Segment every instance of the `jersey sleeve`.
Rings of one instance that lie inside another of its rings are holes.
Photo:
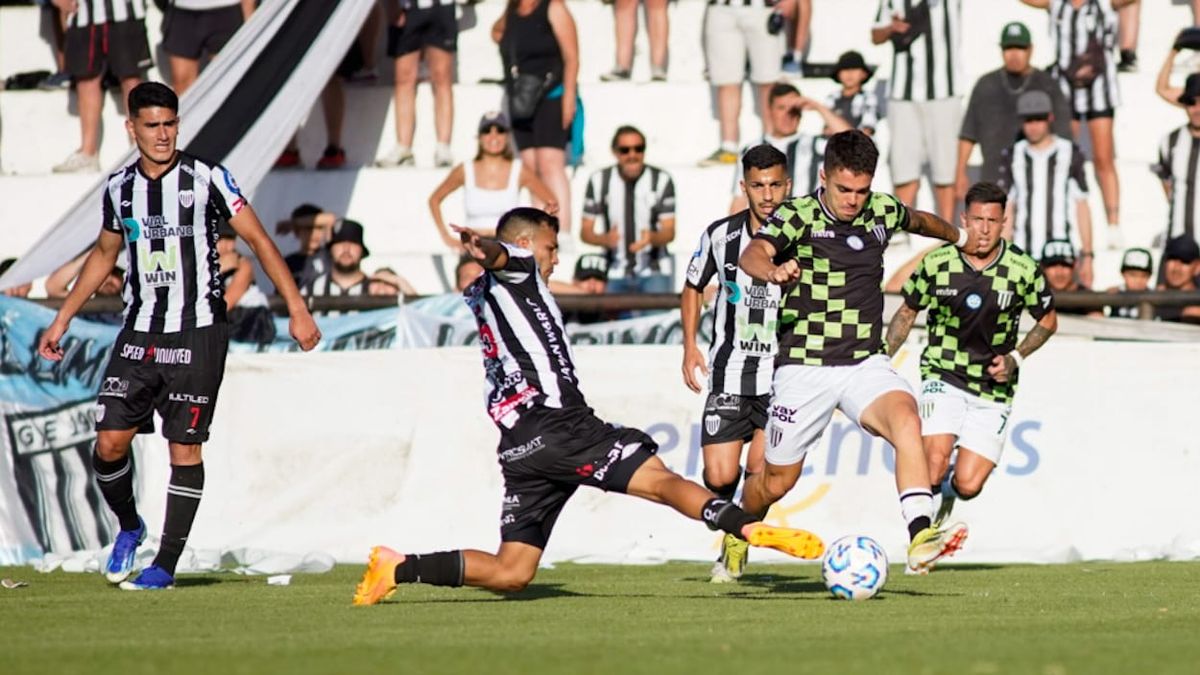
[[[1172,146],[1171,139],[1172,134],[1168,134],[1160,144],[1157,164],[1151,165],[1151,169],[1162,181],[1170,181],[1173,179],[1171,150]]]
[[[666,174],[663,187],[658,196],[658,200],[654,208],[656,219],[671,218],[675,216],[675,207],[676,203],[675,188],[672,178]]]
[[[493,274],[503,283],[520,284],[536,277],[538,271],[536,261],[531,251],[503,242],[498,242],[505,250],[507,254],[507,260],[502,268],[493,270]]]
[[[212,169],[211,174],[209,198],[216,208],[219,215],[227,220],[239,214],[248,203],[241,192],[240,188],[231,173],[224,167],[216,164]]]
[[[122,233],[122,229],[121,222],[114,205],[112,195],[106,184],[105,188],[102,192],[102,229],[116,233]]]
[[[686,272],[686,286],[702,292],[716,272],[716,264],[713,258],[710,232],[706,229],[702,234],[696,249],[693,253]]]
[[[909,229],[912,216],[909,207],[893,195],[881,194],[882,203],[876,213],[883,213],[885,226],[890,234]]]
[[[596,185],[599,175],[599,171],[590,177],[587,184],[582,211],[582,216],[593,218],[599,218],[603,215],[600,203],[602,195],[599,194],[599,190]]]
[[[1076,146],[1072,146],[1072,154],[1069,178],[1069,191],[1071,199],[1075,201],[1086,199],[1088,195],[1087,181],[1084,166],[1084,157],[1082,151]]]
[[[879,109],[878,96],[873,92],[865,91],[860,94],[863,98],[862,117],[859,124],[859,129],[869,129],[873,130],[877,128],[879,121]]]
[[[777,207],[772,215],[755,234],[754,239],[766,241],[774,247],[777,255],[790,250],[801,236],[804,226],[798,214],[789,202]]]
[[[1035,264],[1031,266],[1031,271],[1026,285],[1023,302],[1027,310],[1035,320],[1039,320],[1054,309],[1054,296],[1040,267]]]
[[[929,307],[932,296],[930,290],[933,280],[928,270],[928,257],[926,256],[917,266],[906,281],[901,292],[905,304],[911,309],[918,311]]]

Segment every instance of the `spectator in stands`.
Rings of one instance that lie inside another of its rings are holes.
[[[658,82],[665,81],[667,76],[669,23],[668,19],[667,0],[613,0],[616,50],[614,70],[602,75],[600,79],[604,81],[628,81],[631,76],[634,51],[634,45],[638,24],[638,5],[644,3],[646,28],[650,50],[651,80]]]
[[[1120,103],[1116,65],[1112,54],[1116,46],[1117,11],[1139,0],[1020,0],[1030,6],[1048,10],[1050,17],[1050,30],[1055,52],[1055,62],[1051,69],[1073,108],[1072,128],[1076,139],[1081,137],[1080,124],[1086,120],[1092,149],[1094,168],[1104,201],[1108,225],[1108,246],[1112,249],[1120,249],[1122,238],[1119,226],[1119,181],[1116,168],[1113,129],[1115,110]]]
[[[299,250],[284,257],[298,288],[302,289],[309,285],[316,277],[326,272],[330,267],[327,249],[324,245],[338,217],[332,213],[326,212],[316,205],[305,203],[295,208],[289,219],[281,222],[276,227],[276,234],[284,234],[293,233],[299,241]]]
[[[1003,27],[1000,38],[1003,66],[980,77],[972,90],[958,137],[956,193],[961,200],[974,181],[968,176],[968,164],[976,143],[980,146],[983,161],[979,173],[979,180],[995,183],[1000,182],[1002,156],[1021,135],[1022,121],[1017,112],[1017,99],[1026,91],[1043,91],[1052,101],[1053,134],[1071,139],[1071,109],[1055,78],[1045,71],[1031,67],[1032,41],[1028,28],[1022,22],[1011,22]]]
[[[485,271],[476,259],[470,256],[464,255],[461,256],[455,269],[455,277],[456,281],[455,286],[456,291],[462,292],[476,279]]]
[[[1193,292],[1197,291],[1197,275],[1200,275],[1200,247],[1194,239],[1184,234],[1171,239],[1167,242],[1163,256],[1163,280],[1158,290]],[[1163,321],[1195,323],[1200,321],[1200,304],[1189,306],[1161,306],[1156,309],[1155,318]]]
[[[792,84],[780,82],[772,85],[769,92],[767,114],[776,133],[764,135],[761,140],[742,148],[741,155],[757,144],[770,144],[786,156],[793,195],[806,195],[816,190],[819,184],[819,171],[822,166],[827,136],[852,128],[849,122],[821,103],[803,96]],[[731,214],[748,208],[746,198],[741,188],[742,170],[739,164],[733,172]],[[825,130],[823,135],[813,135],[800,131],[802,115],[806,111],[812,111],[821,116]]]
[[[57,269],[48,276],[45,282],[47,297],[52,298],[62,298],[66,297],[79,274],[87,257],[87,251]],[[124,269],[118,265],[109,274],[96,291],[95,297],[111,297],[121,295],[124,279]]]
[[[250,259],[241,255],[236,249],[237,233],[227,221],[222,220],[218,228],[217,250],[219,258],[220,277],[223,284],[231,340],[260,344],[272,342],[276,336],[274,318],[269,306],[268,298],[254,283],[254,266]]]
[[[334,225],[327,247],[331,267],[312,280],[302,290],[303,294],[308,297],[321,296],[355,296],[367,294],[369,282],[368,276],[362,269],[361,264],[363,259],[369,256],[369,249],[365,246],[363,226],[355,220],[343,219]]]
[[[367,294],[373,296],[413,296],[417,295],[415,288],[403,277],[389,267],[383,267],[372,273],[368,279]]]
[[[1141,5],[1136,3],[1124,7],[1119,10],[1119,51],[1120,59],[1117,66],[1118,72],[1130,73],[1137,71],[1137,57],[1136,53],[1140,28],[1140,17]]]
[[[1017,115],[1022,121],[1023,138],[1010,149],[1002,166],[1000,185],[1009,195],[1004,236],[1028,252],[1043,250],[1049,240],[1078,241],[1081,246],[1079,276],[1084,286],[1090,286],[1093,278],[1093,235],[1082,153],[1070,140],[1056,136],[1050,131],[1053,120],[1053,107],[1050,96],[1038,89],[1022,93],[1017,102]]]
[[[788,23],[788,43],[792,46],[784,55],[781,69],[783,73],[794,76],[802,76],[804,72],[806,57],[810,35],[810,31],[812,12],[812,0],[795,0],[794,21]]]
[[[582,138],[581,119],[575,115],[579,103],[577,83],[579,55],[575,23],[564,0],[507,0],[505,11],[492,27],[492,38],[498,43],[506,75],[506,87],[512,130],[523,164],[535,173],[555,194],[561,231],[569,234],[571,225],[570,185],[566,172],[566,146],[570,140],[577,150]],[[523,89],[518,96],[513,96],[515,87]]]
[[[65,63],[75,83],[81,132],[80,147],[54,168],[54,173],[99,172],[99,139],[103,92],[100,81],[107,71],[119,80],[124,104],[133,87],[140,82],[145,72],[152,64],[144,23],[146,8],[145,0],[129,0],[125,2],[79,2],[75,0],[53,0],[56,7],[70,16],[65,38]]]
[[[70,88],[71,82],[71,76],[67,70],[65,59],[65,31],[69,17],[50,0],[37,0],[42,9],[42,20],[50,25],[51,39],[51,44],[54,54],[56,70],[37,85],[39,89],[50,91]]]
[[[1065,292],[1090,291],[1088,287],[1080,282],[1076,274],[1077,259],[1074,246],[1070,241],[1060,240],[1049,240],[1042,248],[1039,262],[1051,289],[1054,293]],[[1061,314],[1069,314],[1093,316],[1103,316],[1102,311],[1077,308],[1066,308],[1057,304],[1056,309]]]
[[[577,259],[571,286],[570,293],[580,295],[602,295],[607,292],[609,267],[607,256],[599,254],[583,254]],[[614,318],[610,313],[599,311],[572,311],[564,314],[564,323],[587,324],[610,320]]]
[[[670,292],[672,280],[667,265],[667,246],[675,237],[675,189],[671,177],[666,171],[645,163],[646,138],[639,130],[631,126],[620,126],[614,134],[610,147],[618,163],[594,173],[588,182],[582,216],[581,237],[584,242],[605,248],[609,267],[608,289],[613,292]],[[598,220],[602,222],[602,230],[598,233],[595,228]]]
[[[1116,294],[1125,293],[1137,293],[1149,291],[1153,265],[1150,251],[1143,248],[1130,248],[1123,253],[1120,271],[1122,282],[1116,286],[1110,287],[1107,292]],[[1106,316],[1124,318],[1139,318],[1140,313],[1138,305],[1132,306],[1106,306],[1104,312]]]
[[[453,120],[453,98],[454,60],[457,47],[457,24],[454,0],[394,0],[389,3],[395,18],[388,30],[387,54],[394,59],[395,81],[395,128],[397,143],[390,152],[377,160],[376,165],[382,167],[413,166],[412,147],[416,120],[415,103],[419,72],[422,59],[426,65],[433,94],[436,141],[434,164],[438,167],[449,167],[454,163],[450,145]]]
[[[779,34],[786,19],[795,17],[796,7],[794,0],[786,0],[772,8],[773,3],[766,0],[748,0],[744,2],[714,0],[708,4],[704,21],[703,39],[709,83],[716,89],[716,105],[720,131],[720,147],[700,162],[700,166],[736,163],[738,159],[739,119],[741,114],[743,81],[748,75],[757,99],[758,110],[763,113],[764,135],[777,133],[766,114],[768,94],[772,83],[779,79],[784,48],[783,36]]]
[[[962,123],[961,99],[965,86],[961,61],[961,0],[943,0],[939,2],[911,3],[906,0],[881,0],[871,35],[874,44],[892,41],[893,61],[888,114],[891,128],[890,161],[895,195],[906,204],[915,204],[923,165],[929,163],[937,214],[952,223],[955,209],[956,133]]]
[[[1185,110],[1187,118],[1186,124],[1167,133],[1160,144],[1158,163],[1152,168],[1160,178],[1170,206],[1167,230],[1156,237],[1155,246],[1182,234],[1195,239],[1200,218],[1200,201],[1197,197],[1197,171],[1200,158],[1200,74],[1195,73],[1188,75],[1183,88],[1169,86],[1168,79],[1179,51],[1172,49],[1158,76],[1157,93],[1169,103]]]
[[[24,298],[28,297],[32,287],[32,283],[27,283],[4,289],[0,294],[11,297],[17,297]],[[4,275],[12,265],[16,263],[16,258],[7,258],[0,262],[0,276]]]
[[[479,122],[477,152],[473,160],[455,166],[429,197],[429,207],[442,242],[457,253],[462,251],[461,238],[447,227],[441,206],[446,197],[459,188],[463,189],[465,226],[485,236],[491,236],[501,215],[520,204],[520,189],[526,189],[547,213],[555,214],[558,208],[554,194],[520,159],[514,157],[510,135],[510,126],[507,116],[499,111],[484,113]]]
[[[832,92],[824,104],[848,123],[850,127],[859,129],[870,135],[874,135],[879,119],[879,105],[877,97],[874,92],[864,90],[863,86],[873,76],[873,69],[867,66],[862,55],[856,51],[847,51],[840,56],[834,68],[833,79],[841,86],[840,91]],[[837,133],[826,126],[825,135]]]
[[[202,58],[210,59],[221,50],[253,12],[255,8],[255,0],[174,0],[164,9],[162,47],[169,57],[171,81],[179,97],[193,84],[199,75]]]

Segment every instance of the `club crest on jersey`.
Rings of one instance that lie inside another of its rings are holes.
[[[865,244],[859,236],[855,235],[849,235],[846,240],[847,245],[852,249],[856,251],[864,250]]]
[[[179,204],[185,208],[191,208],[194,203],[194,190],[183,190],[178,193]]]
[[[972,293],[966,297],[966,303],[967,307],[973,310],[979,309],[982,305],[982,299],[977,293]]]
[[[712,415],[706,415],[704,418],[705,430],[710,436],[715,434],[719,431],[721,424],[721,420],[720,416],[714,414]]]

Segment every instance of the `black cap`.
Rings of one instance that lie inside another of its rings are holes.
[[[1184,105],[1193,105],[1200,96],[1200,73],[1192,73],[1186,78],[1183,90],[1177,100]]]
[[[364,230],[362,225],[356,221],[348,219],[343,219],[335,223],[330,241],[328,242],[327,247],[332,247],[334,244],[342,242],[351,242],[359,244],[362,248],[363,252],[362,258],[366,258],[370,255],[369,250],[365,245],[364,240]]]
[[[1061,240],[1050,240],[1045,243],[1040,261],[1043,267],[1051,265],[1061,265],[1074,266],[1076,260],[1076,256],[1073,244],[1069,241]]]
[[[1181,235],[1169,240],[1166,245],[1163,255],[1163,260],[1177,260],[1189,264],[1200,258],[1200,247],[1194,239],[1186,235]]]
[[[1153,268],[1152,256],[1149,250],[1142,248],[1130,248],[1123,253],[1120,272],[1131,271],[1140,271],[1150,274]]]
[[[833,71],[832,79],[839,82],[838,77],[840,71],[850,69],[864,69],[867,73],[867,77],[864,83],[871,78],[875,69],[867,65],[861,53],[851,50],[840,55]]]
[[[603,254],[582,254],[577,260],[575,268],[574,277],[575,281],[582,281],[588,279],[595,279],[606,281],[608,277],[608,263],[607,259]]]

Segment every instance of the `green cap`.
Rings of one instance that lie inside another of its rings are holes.
[[[1017,47],[1022,48],[1027,48],[1031,46],[1031,36],[1027,27],[1022,23],[1018,21],[1007,23],[1002,30],[1000,45],[1003,48]]]

